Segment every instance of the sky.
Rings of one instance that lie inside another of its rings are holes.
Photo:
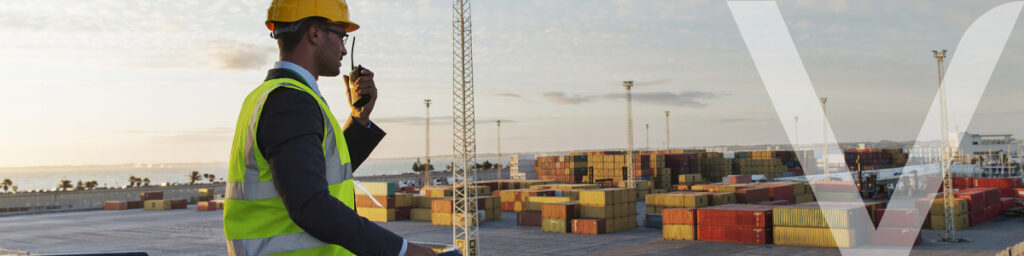
[[[0,167],[25,166],[226,161],[242,99],[261,82],[277,57],[276,45],[263,24],[270,1],[171,1],[57,0],[53,1],[0,2],[0,72],[5,78],[0,90]],[[669,124],[672,147],[788,143],[785,133],[775,112],[726,1],[597,1],[521,1],[472,1],[472,18],[477,152],[497,152],[497,120],[501,120],[501,153],[625,148],[627,129],[624,80],[636,81],[632,94],[636,147],[665,147],[665,111],[670,111]],[[965,29],[984,12],[1008,1],[845,1],[795,0],[777,2],[817,93],[828,98],[829,120],[839,141],[914,140],[936,92],[936,64],[930,50],[955,49]],[[361,25],[355,61],[374,71],[380,97],[370,118],[389,133],[370,158],[418,157],[424,155],[424,99],[431,99],[431,155],[452,153],[452,2],[429,0],[350,0],[351,18]],[[1021,134],[1024,130],[1021,81],[1024,76],[1024,26],[1016,26],[970,126],[954,128],[977,133]],[[345,91],[340,78],[323,77],[318,81],[329,104],[344,106]],[[348,111],[334,109],[336,116]]]

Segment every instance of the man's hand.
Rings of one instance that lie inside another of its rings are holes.
[[[348,97],[348,104],[352,109],[352,117],[358,122],[364,126],[369,125],[369,117],[374,107],[377,96],[377,90],[373,79],[375,75],[369,70],[364,68],[360,74],[356,81],[350,81],[349,76],[344,74],[343,79],[347,88],[346,92]],[[369,96],[369,101],[366,105],[358,108],[351,105],[361,94],[365,94]]]
[[[432,249],[412,243],[408,243],[407,246],[405,255],[408,256],[435,256],[437,255]]]

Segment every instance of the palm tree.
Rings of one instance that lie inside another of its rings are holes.
[[[150,179],[147,177],[148,178],[144,178],[142,181],[143,184],[144,182],[144,186],[150,186]]]
[[[190,182],[190,184],[193,184],[200,179],[200,174],[198,173],[200,172],[193,170],[189,176]]]
[[[129,179],[130,179],[130,183],[128,187],[133,187],[135,186],[137,177],[136,178],[133,174]]]
[[[90,189],[90,190],[95,188],[96,186],[97,188],[98,182],[96,180],[93,180],[85,182],[85,185],[86,189]]]
[[[216,176],[213,174],[209,174],[209,177],[206,179],[208,179],[210,183],[214,183],[215,181]]]
[[[0,187],[2,187],[5,193],[6,193],[13,184],[12,180],[8,178],[5,178],[1,184],[0,182]]]
[[[71,181],[66,179],[62,179],[58,187],[60,191],[65,191],[69,190],[73,188],[72,182]]]
[[[14,193],[17,193],[19,187],[15,185],[12,185],[11,187]]]
[[[85,188],[84,184],[80,179],[77,183],[76,187],[75,185],[75,190],[84,190]]]

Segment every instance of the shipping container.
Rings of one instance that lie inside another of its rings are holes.
[[[729,205],[724,205],[697,209],[696,220],[696,225],[721,225],[768,228],[772,227],[772,212],[773,206],[737,204],[731,204]]]
[[[370,195],[379,196],[394,196],[396,192],[397,187],[394,182],[359,182],[368,191]],[[356,195],[367,195],[367,193],[361,189],[358,188],[354,190]]]
[[[768,244],[772,242],[771,234],[771,228],[732,226],[712,225],[698,224],[696,237],[700,240],[707,241],[732,242],[737,243],[760,244]]]
[[[362,217],[374,222],[385,222],[392,221],[396,220],[396,210],[393,208],[357,208],[357,214]]]
[[[663,225],[696,225],[696,209],[688,208],[669,208],[661,211],[662,221]]]
[[[208,201],[203,201],[201,202],[197,202],[197,205],[196,210],[199,211],[213,211],[217,210],[217,207],[215,203],[212,203]]]
[[[103,205],[103,210],[124,210],[128,209],[128,205],[126,201],[105,201]]]
[[[575,201],[571,202],[553,203],[543,204],[541,212],[544,219],[572,219],[580,217],[581,212],[580,203]]]
[[[431,208],[433,212],[438,213],[452,213],[453,211],[453,201],[450,199],[435,199],[437,200],[432,200],[432,206]]]
[[[954,230],[961,230],[966,228],[970,226],[970,220],[969,215],[965,213],[966,214],[957,215],[953,217],[954,223]],[[930,228],[934,230],[945,230],[945,215],[929,215]]]
[[[749,187],[741,186],[736,188],[736,198],[738,203],[756,203],[765,201],[769,201],[770,197],[770,192],[768,188]]]
[[[144,208],[144,201],[140,200],[136,200],[132,201],[126,201],[127,205],[127,209],[139,209]]]
[[[873,219],[875,227],[881,226],[880,225],[881,220],[888,219],[888,223],[890,227],[913,228],[918,221],[917,217],[918,211],[915,209],[876,209],[874,218]]]
[[[774,208],[773,213],[773,221],[775,226],[798,227],[833,228],[839,228],[864,227],[871,221],[863,205],[859,206],[849,204],[829,203],[818,203],[814,204],[807,204],[780,206]],[[831,218],[833,222],[827,222]]]
[[[773,237],[775,245],[794,246],[825,247],[826,248],[852,248],[867,242],[867,233],[861,229],[836,229],[813,227],[795,227],[775,226],[773,233]]]
[[[664,225],[662,229],[663,235],[663,240],[697,240],[697,234],[695,225]]]
[[[140,197],[142,201],[151,200],[162,200],[163,198],[163,192],[161,191],[154,191],[150,192],[142,192],[140,193]]]
[[[517,225],[524,226],[541,226],[542,219],[541,212],[517,212]]]
[[[410,219],[416,221],[432,221],[432,210],[427,208],[412,208],[410,211]]]
[[[443,226],[451,226],[453,222],[453,216],[451,212],[432,212],[431,215],[431,221],[432,225]]]
[[[171,209],[185,209],[187,208],[188,200],[186,199],[171,199],[173,200],[169,200]]]
[[[587,234],[591,235],[604,234],[606,233],[606,225],[604,219],[572,219],[572,233],[579,234]]]
[[[167,210],[171,209],[171,202],[168,200],[146,200],[144,201],[145,207],[144,205],[144,210]]]
[[[399,207],[395,208],[395,220],[409,220],[411,217],[411,207]]]
[[[871,236],[871,244],[882,246],[912,246],[919,245],[922,241],[920,231],[919,229],[911,228],[901,227],[899,228],[878,228]]]
[[[565,219],[551,219],[543,218],[542,221],[541,229],[543,232],[564,233],[569,233],[572,231],[571,226],[572,221]]]

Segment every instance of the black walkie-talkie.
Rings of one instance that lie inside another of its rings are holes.
[[[355,65],[354,59],[355,37],[352,37],[352,44],[351,48],[349,52],[350,62],[351,60],[352,69],[349,75],[349,83],[354,85],[358,79],[364,69],[361,65]],[[369,103],[370,99],[370,94],[360,94],[354,102],[353,100],[352,106],[357,107],[362,107]]]

